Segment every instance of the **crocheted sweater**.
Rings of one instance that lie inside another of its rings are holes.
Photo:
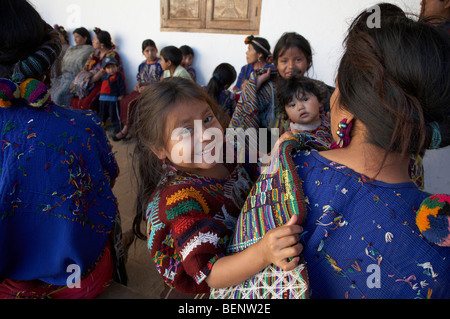
[[[147,211],[148,248],[159,272],[166,284],[180,292],[193,294],[210,292],[210,288],[204,280],[209,274],[215,261],[224,255],[227,244],[233,233],[236,221],[247,195],[251,188],[250,177],[243,167],[239,165],[228,166],[231,173],[227,179],[213,179],[187,173],[180,173],[174,176],[165,175],[155,191],[150,201]]]

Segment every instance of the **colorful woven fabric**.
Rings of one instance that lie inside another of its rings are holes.
[[[18,85],[7,79],[0,79],[0,107],[6,108],[7,107],[11,107],[14,103],[18,103],[20,99],[24,99],[26,103],[30,106],[38,108],[45,106],[49,100],[50,95],[48,90],[46,86],[41,82],[35,79],[25,79],[20,85]]]
[[[291,154],[294,150],[307,149],[313,149],[324,150],[328,149],[329,145],[308,132],[294,136],[282,144],[279,158],[272,161],[271,165],[265,169],[251,191],[243,207],[235,229],[235,235],[227,250],[228,254],[237,253],[256,243],[270,230],[283,225],[295,214],[299,216],[300,224],[306,219],[306,205],[302,187],[302,182],[296,172]],[[309,287],[306,266],[302,263],[295,269],[288,273],[273,265],[269,266],[261,272],[237,286],[220,289],[212,289],[210,298],[223,299],[227,298],[246,299],[304,299],[309,297]]]
[[[427,198],[423,201],[416,215],[416,222],[419,229],[423,235],[427,240],[440,246],[450,246],[450,195],[439,194],[438,195],[434,195]]]
[[[164,72],[162,68],[160,62],[160,58],[156,61],[151,63],[148,63],[145,61],[140,64],[138,68],[138,72],[136,77],[138,85],[139,84],[149,84],[154,82],[158,82],[162,76]]]
[[[8,107],[12,106],[14,100],[20,98],[20,88],[16,84],[9,80],[5,79],[0,79],[0,107]]]

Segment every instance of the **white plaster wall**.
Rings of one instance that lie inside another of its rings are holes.
[[[222,62],[227,62],[233,65],[237,71],[246,63],[245,54],[247,47],[244,43],[245,35],[171,32],[160,32],[160,0],[29,0],[49,24],[61,24],[70,32],[82,25],[89,30],[99,27],[110,32],[121,56],[123,62],[128,88],[132,89],[136,83],[135,78],[139,64],[144,58],[141,52],[141,44],[143,40],[149,38],[154,40],[160,50],[167,45],[180,46],[186,44],[191,46],[196,54],[194,65],[197,71],[199,84],[206,85],[215,67]],[[407,12],[418,14],[420,10],[420,0],[292,0],[262,0],[260,35],[268,40],[273,49],[277,41],[284,32],[296,31],[309,40],[313,49],[313,67],[309,72],[309,76],[333,85],[339,61],[342,54],[342,42],[349,24],[361,11],[379,2],[389,2],[397,5]],[[443,150],[429,152],[425,158],[425,190],[435,193],[441,192],[450,193],[450,147]]]

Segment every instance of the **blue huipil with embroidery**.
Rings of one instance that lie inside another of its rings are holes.
[[[1,78],[0,83],[0,222],[0,281],[7,278],[17,280],[39,280],[56,285],[65,285],[74,268],[67,268],[71,265],[77,265],[81,275],[92,268],[101,255],[118,213],[117,203],[110,184],[119,174],[118,166],[100,122],[94,112],[73,110],[60,107],[50,101],[44,85],[36,80],[21,85],[21,97],[11,98],[14,94],[9,91],[15,84],[8,80]]]
[[[301,241],[304,246],[303,253],[307,266],[311,290],[311,298],[390,299],[450,298],[450,249],[432,244],[424,239],[415,222],[416,213],[422,202],[429,194],[418,189],[414,183],[389,184],[372,180],[344,166],[324,158],[316,151],[300,151],[293,156],[300,177],[303,181],[302,186],[308,206],[307,219],[303,226],[304,230]]]

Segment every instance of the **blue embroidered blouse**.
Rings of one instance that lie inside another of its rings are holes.
[[[81,275],[86,274],[99,258],[102,253],[118,212],[116,199],[112,192],[110,182],[118,176],[119,170],[110,145],[96,115],[92,112],[71,110],[49,103],[41,109],[32,108],[22,100],[9,107],[0,109],[0,272],[0,281],[7,278],[17,280],[39,280],[56,285],[66,285],[68,276],[74,272],[67,267],[74,264],[80,267]]]
[[[306,261],[313,298],[363,298],[394,299],[427,298],[450,298],[450,249],[431,244],[424,239],[415,223],[416,212],[422,202],[429,194],[419,190],[414,183],[390,184],[372,180],[342,165],[330,161],[323,157],[316,151],[299,152],[293,156],[300,177],[303,181],[303,189],[308,205],[307,218],[301,240],[304,246],[303,253]]]

